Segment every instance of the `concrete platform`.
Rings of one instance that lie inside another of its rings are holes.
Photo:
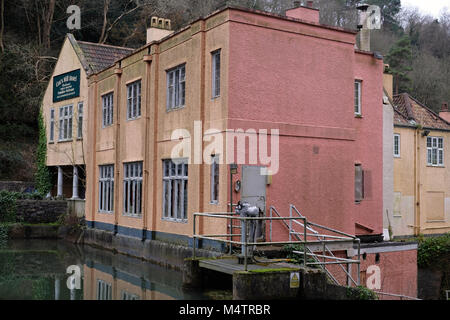
[[[244,264],[238,264],[238,257],[224,257],[226,258],[212,259],[205,259],[199,260],[199,267],[224,273],[232,275],[236,272],[245,271],[245,267]],[[262,260],[261,258],[260,262],[249,264],[247,266],[247,271],[276,269],[287,268],[295,269],[299,269],[301,267],[298,265],[292,264],[275,259],[273,260],[268,259]]]

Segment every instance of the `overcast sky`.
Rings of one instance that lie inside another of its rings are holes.
[[[401,0],[402,7],[406,7],[410,6],[414,7],[418,7],[421,12],[427,14],[429,14],[436,18],[438,18],[440,12],[442,8],[447,7],[449,11],[450,9],[450,0]]]

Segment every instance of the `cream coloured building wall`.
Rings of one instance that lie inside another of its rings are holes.
[[[47,166],[83,165],[85,162],[84,155],[86,146],[82,139],[77,139],[78,125],[78,103],[83,102],[84,117],[83,118],[83,137],[86,137],[87,132],[86,125],[86,116],[88,109],[88,85],[87,76],[68,38],[66,37],[58,58],[55,68],[44,95],[42,105],[42,110],[44,122],[46,127],[47,141]],[[54,77],[80,68],[80,96],[75,98],[53,103],[53,79]],[[73,105],[72,139],[69,141],[58,141],[59,135],[59,107]],[[49,142],[50,132],[50,109],[54,107],[55,113],[54,142]]]
[[[175,130],[184,129],[192,137],[187,140],[191,146],[191,163],[193,162],[195,123],[201,121],[203,133],[212,128],[222,132],[226,129],[227,105],[228,26],[224,22],[229,14],[225,11],[211,17],[204,21],[198,21],[165,41],[145,47],[122,60],[113,67],[92,76],[89,81],[90,101],[93,106],[89,111],[89,135],[96,138],[89,141],[89,150],[96,150],[87,157],[87,168],[88,178],[87,193],[93,196],[86,199],[86,220],[136,229],[155,230],[166,233],[192,236],[193,228],[192,212],[227,212],[227,167],[224,163],[220,167],[220,188],[219,203],[210,204],[210,164],[190,164],[188,183],[188,222],[175,222],[163,218],[162,209],[163,159],[177,158],[172,156],[173,147],[180,143],[177,136],[171,137]],[[123,163],[143,160],[143,205],[141,218],[123,215]],[[186,82],[185,105],[182,109],[166,111],[167,70],[184,63],[186,67]],[[115,164],[115,197],[113,213],[98,213],[98,195],[99,165]],[[126,120],[126,85],[137,80],[141,80],[141,117],[135,120]],[[219,97],[211,99],[211,52],[221,48],[221,88]],[[110,92],[114,92],[114,123],[110,127],[102,128],[102,105],[101,96]],[[226,222],[220,223],[205,220],[198,225],[202,232],[225,233]]]
[[[450,132],[430,130],[429,137],[444,137],[444,166],[440,167],[427,166],[427,156],[426,137],[422,136],[423,130],[394,126],[394,134],[400,134],[400,157],[394,158],[394,212],[391,221],[395,236],[416,235],[420,233],[427,234],[438,234],[450,231],[450,174],[448,169],[450,165],[450,160],[448,155],[450,151]],[[417,154],[413,151],[417,142]]]

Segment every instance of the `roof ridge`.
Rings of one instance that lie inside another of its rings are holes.
[[[77,40],[78,43],[87,44],[98,46],[101,46],[114,48],[127,50],[134,51],[135,49],[133,48],[118,46],[106,44],[94,43],[95,42],[81,41]]]
[[[409,98],[416,102],[419,106],[423,108],[428,112],[432,114],[432,115],[436,117],[440,120],[444,121],[445,123],[450,125],[450,123],[444,119],[439,116],[436,112],[426,106],[415,98],[408,94]]]
[[[414,113],[412,109],[411,102],[409,99],[409,94],[407,93],[403,93],[401,94],[404,100],[405,104],[405,106],[407,114],[408,120],[412,120],[416,121],[415,116],[414,118]]]

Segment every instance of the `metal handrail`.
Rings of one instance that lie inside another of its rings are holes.
[[[247,271],[248,263],[248,246],[272,245],[274,244],[278,245],[285,244],[302,244],[306,245],[305,241],[279,241],[275,242],[271,241],[267,242],[249,242],[247,237],[245,237],[245,241],[234,241],[232,240],[216,239],[222,237],[230,238],[233,236],[238,236],[242,239],[242,235],[225,234],[215,235],[198,235],[196,232],[196,218],[199,217],[220,218],[225,219],[231,219],[231,223],[234,220],[245,221],[249,221],[253,220],[257,221],[272,220],[302,220],[306,226],[306,218],[302,217],[245,217],[237,216],[232,213],[221,213],[217,214],[205,213],[193,213],[193,257],[195,260],[196,248],[196,239],[204,239],[217,241],[232,244],[237,244],[243,246],[244,256],[244,270]],[[304,267],[306,267],[306,251],[304,257]],[[304,234],[306,234],[306,227],[304,230]]]
[[[338,264],[343,271],[350,280],[357,286],[360,284],[360,240],[356,236],[345,233],[344,232],[327,227],[314,223],[308,221],[307,223],[312,226],[315,226],[326,230],[332,232],[342,235],[346,237],[345,239],[353,239],[353,241],[357,241],[358,247],[358,259],[353,262],[347,262],[347,267],[351,263],[357,263],[357,281],[355,281],[349,272],[344,268],[342,264],[338,263],[326,263],[324,257],[323,266],[323,270],[327,271],[326,264]],[[337,262],[341,258],[337,258],[329,248],[324,243],[323,248],[323,257],[327,251],[331,256],[327,256],[327,258],[336,260]],[[335,237],[328,235],[322,235],[313,229],[309,228],[315,233],[312,235],[320,239],[324,239],[324,237]],[[298,209],[294,205],[290,204],[290,216],[292,216],[292,208],[300,217],[304,217],[303,216]],[[334,280],[336,284],[339,284],[337,280],[332,276],[332,280]],[[343,239],[343,237],[337,237]],[[327,274],[332,274],[327,272]],[[290,233],[292,232],[290,229]]]

